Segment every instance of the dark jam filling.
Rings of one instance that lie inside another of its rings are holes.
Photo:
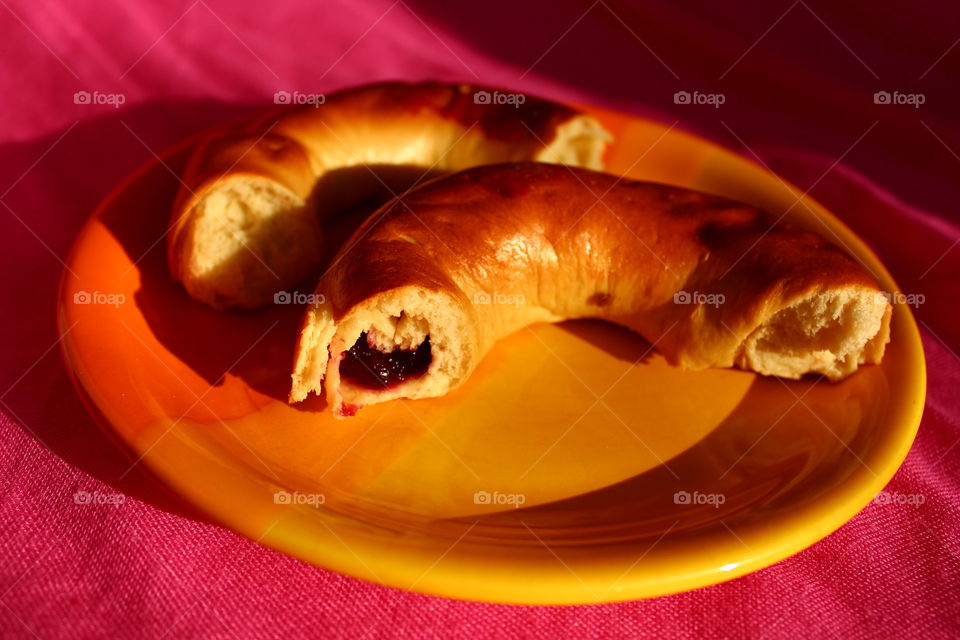
[[[389,388],[408,380],[422,376],[427,370],[431,362],[431,347],[428,335],[415,350],[406,350],[400,349],[385,353],[369,345],[365,331],[349,351],[344,352],[340,367],[340,376],[355,385],[376,390]]]

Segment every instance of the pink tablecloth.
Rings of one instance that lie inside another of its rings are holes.
[[[787,0],[739,9],[729,3],[604,0],[460,3],[425,0],[370,0],[363,2],[255,2],[195,0],[152,4],[86,0],[61,4],[0,1],[3,72],[0,76],[0,253],[3,363],[0,384],[0,637],[270,637],[572,637],[946,638],[960,636],[958,502],[960,344],[956,188],[960,181],[958,9],[929,14],[912,4]],[[498,606],[433,598],[358,582],[269,551],[185,512],[139,475],[118,479],[127,466],[85,412],[67,379],[57,347],[53,302],[62,260],[85,217],[114,184],[157,151],[210,124],[266,102],[276,90],[322,91],[383,78],[434,78],[476,81],[657,115],[763,159],[842,216],[876,248],[906,292],[926,295],[919,310],[930,375],[927,409],[916,445],[887,491],[925,498],[923,505],[873,504],[828,539],[778,565],[723,585],[651,601],[564,608]],[[124,492],[123,505],[75,505],[71,496],[77,491]],[[676,91],[724,94],[721,106],[674,104]],[[74,104],[76,91],[122,94],[124,104]],[[874,104],[877,90],[904,104]]]

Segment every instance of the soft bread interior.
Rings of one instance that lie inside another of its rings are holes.
[[[604,129],[596,119],[588,116],[577,116],[557,127],[555,138],[539,152],[535,159],[541,162],[579,166],[595,170],[603,170],[603,155],[607,145],[613,139],[611,134]]]
[[[311,391],[319,394],[325,385],[328,402],[337,418],[350,415],[359,407],[400,397],[415,399],[441,396],[462,383],[472,369],[477,349],[477,341],[474,331],[475,322],[467,322],[471,309],[460,296],[446,292],[431,291],[416,287],[402,287],[381,294],[358,305],[336,324],[326,302],[309,310],[302,333],[290,396],[291,403],[303,400]],[[414,351],[429,337],[430,361],[425,373],[396,384],[387,384],[381,388],[369,388],[341,375],[341,365],[348,351],[361,340],[364,335],[369,346],[385,354],[399,350]]]
[[[742,368],[750,369],[762,374],[796,379],[807,373],[818,373],[837,381],[855,371],[860,364],[879,362],[889,339],[890,306],[887,298],[878,291],[854,287],[846,287],[810,294],[795,301],[776,313],[747,337],[737,363]]]
[[[182,219],[187,221],[182,232],[175,235],[171,269],[193,297],[216,308],[257,308],[272,303],[275,294],[295,286],[323,261],[322,242],[326,234],[347,235],[363,218],[358,215],[343,215],[345,208],[382,201],[436,174],[489,163],[535,159],[601,169],[603,152],[611,137],[594,118],[576,115],[555,127],[550,142],[543,147],[534,133],[518,145],[486,135],[480,126],[466,128],[452,120],[417,117],[389,123],[352,117],[338,134],[327,125],[328,134],[313,136],[301,144],[275,136],[268,143],[258,140],[220,151],[231,168],[198,189]],[[341,226],[321,230],[321,224],[333,220]],[[233,170],[240,161],[253,167]]]
[[[319,394],[323,387],[336,418],[351,416],[361,407],[397,398],[417,399],[441,396],[462,384],[484,354],[485,348],[509,329],[495,336],[474,334],[478,326],[493,326],[492,317],[478,323],[478,308],[451,293],[429,291],[415,287],[401,287],[369,298],[346,314],[336,325],[326,303],[310,309],[302,334],[290,397],[291,402],[303,401],[311,391]],[[886,297],[875,290],[850,286],[813,292],[790,302],[774,313],[743,340],[736,358],[736,366],[763,374],[795,379],[809,373],[821,374],[832,380],[842,379],[863,364],[879,363],[889,340],[891,308]],[[364,337],[378,352],[413,351],[429,337],[432,352],[429,367],[415,378],[381,388],[358,385],[341,375],[341,365],[346,353]],[[568,315],[545,318],[527,314],[516,318],[521,326],[539,320],[558,321]],[[679,362],[686,368],[699,369],[709,365],[693,361]],[[568,317],[587,317],[595,315],[583,310]],[[492,312],[486,305],[481,310]]]
[[[187,273],[183,282],[192,296],[217,308],[229,307],[254,308],[273,302],[273,295],[306,274],[308,266],[314,263],[319,247],[317,224],[303,200],[277,182],[264,178],[241,175],[208,188],[194,204],[189,216],[192,221],[191,240],[187,245]]]

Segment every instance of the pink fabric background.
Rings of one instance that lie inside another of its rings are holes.
[[[175,1],[155,4],[97,0],[53,3],[1,0],[0,5],[0,205],[0,345],[0,636],[13,638],[426,637],[586,638],[590,637],[943,638],[960,636],[958,507],[960,327],[957,322],[960,262],[956,185],[960,183],[960,97],[956,88],[960,64],[960,9],[910,4],[779,0],[739,9],[729,3],[603,0],[460,3],[425,0],[326,2]],[[915,446],[887,491],[925,497],[923,506],[872,504],[834,535],[791,559],[730,583],[651,601],[583,607],[515,607],[443,600],[371,585],[316,568],[255,545],[190,513],[136,473],[117,481],[127,465],[85,412],[69,383],[57,347],[54,300],[61,264],[81,223],[112,186],[152,155],[193,132],[262,104],[277,90],[324,91],[385,78],[472,80],[647,114],[701,133],[764,161],[837,212],[878,251],[905,291],[927,296],[916,314],[923,330],[930,379],[926,412]],[[124,107],[75,105],[71,96],[78,90],[124,93]],[[724,93],[723,107],[675,105],[671,96],[678,90]],[[71,496],[78,490],[125,493],[124,505],[75,506]],[[925,94],[921,108],[873,104],[877,90]]]

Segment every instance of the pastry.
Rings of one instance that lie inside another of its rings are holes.
[[[497,339],[533,323],[592,317],[606,320],[640,333],[672,364],[685,368],[732,367],[794,379],[813,372],[838,381],[864,364],[880,362],[888,339],[891,307],[872,275],[858,261],[820,237],[748,205],[677,187],[628,180],[589,170],[538,163],[515,163],[473,168],[432,181],[387,204],[369,218],[338,253],[316,287],[316,303],[306,311],[296,355],[290,399],[294,403],[325,388],[328,405],[338,417],[350,416],[363,406],[392,399],[438,397],[462,384]]]
[[[366,85],[300,104],[284,104],[259,118],[211,133],[193,152],[181,177],[183,185],[175,202],[167,240],[169,269],[192,297],[215,308],[256,308],[273,302],[275,294],[290,289],[321,267],[338,248],[324,225],[341,210],[373,198],[383,202],[425,177],[489,163],[532,160],[602,168],[602,156],[610,136],[595,119],[562,105],[524,95],[464,85],[431,83],[409,84],[395,82]]]

